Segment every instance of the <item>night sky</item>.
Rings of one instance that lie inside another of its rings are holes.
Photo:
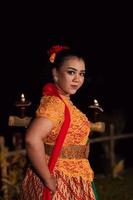
[[[0,108],[2,123],[5,123],[5,120],[8,114],[12,112],[12,109],[15,99],[23,92],[30,98],[33,103],[33,107],[38,101],[41,89],[41,73],[44,66],[46,50],[53,44],[59,44],[63,43],[75,48],[82,50],[82,51],[88,59],[88,70],[90,67],[90,72],[88,76],[89,81],[87,87],[83,89],[80,102],[83,104],[89,104],[93,98],[97,98],[107,113],[114,109],[120,109],[124,111],[128,117],[130,129],[132,132],[131,119],[133,110],[132,101],[133,103],[132,92],[132,88],[133,80],[131,70],[133,63],[132,49],[133,45],[132,17],[131,6],[126,4],[110,4],[86,5],[81,2],[75,4],[59,5],[52,3],[46,7],[46,5],[43,7],[35,5],[18,5],[16,10],[13,5],[3,6],[3,11],[1,21],[1,48],[2,52],[1,67],[1,83]]]

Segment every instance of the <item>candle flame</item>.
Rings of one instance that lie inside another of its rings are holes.
[[[99,104],[97,100],[95,98],[94,100],[94,105],[99,106]]]
[[[24,98],[25,97],[23,93],[21,94],[21,98]]]
[[[21,97],[21,101],[24,102],[25,102],[25,96],[22,92]]]

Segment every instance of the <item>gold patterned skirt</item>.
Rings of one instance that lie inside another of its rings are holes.
[[[52,200],[95,200],[95,199],[92,187],[90,182],[88,182],[82,179],[82,177],[69,177],[62,173],[62,172],[55,170],[54,173],[55,178],[56,176],[57,184],[57,188],[56,192],[53,197]],[[28,168],[25,178],[22,184],[21,189],[19,200],[42,200],[43,190],[44,190],[44,186],[41,180],[37,175],[32,169]]]

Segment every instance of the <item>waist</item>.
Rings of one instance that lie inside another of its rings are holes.
[[[73,158],[77,159],[86,158],[86,145],[70,145],[72,146],[68,146],[62,147],[59,155],[59,158],[62,158],[66,159],[64,158],[71,159],[75,159]],[[46,144],[45,145],[45,153],[49,156],[51,155],[54,147],[54,145]]]

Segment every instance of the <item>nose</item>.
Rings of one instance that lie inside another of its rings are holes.
[[[74,79],[74,81],[79,82],[80,80],[80,76],[77,72],[77,74],[75,74]]]

